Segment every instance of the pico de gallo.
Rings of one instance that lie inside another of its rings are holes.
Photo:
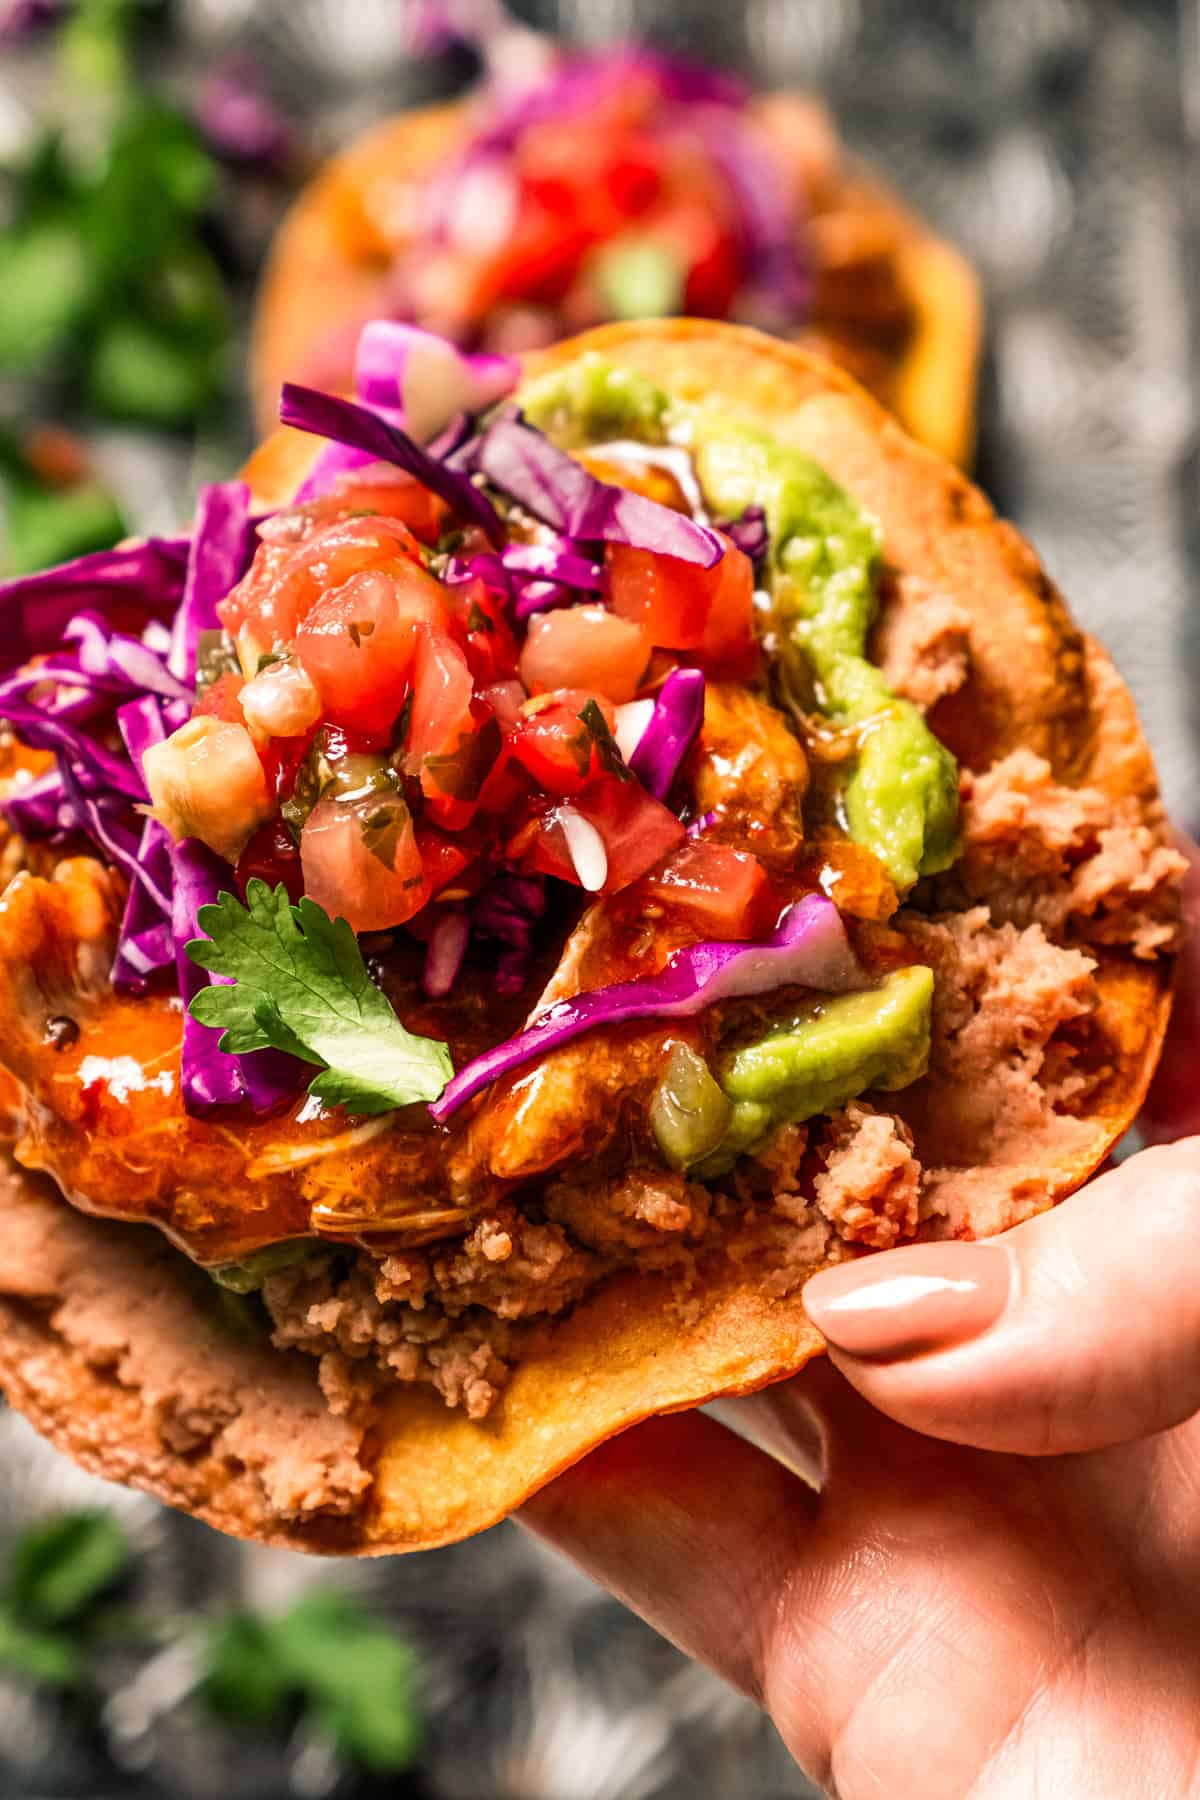
[[[733,542],[716,538],[711,566],[613,545],[594,589],[514,623],[505,571],[477,526],[466,526],[413,478],[377,464],[339,477],[329,492],[264,521],[250,568],[216,610],[221,629],[202,654],[191,716],[142,760],[152,809],[174,838],[197,838],[230,864],[241,887],[254,875],[309,895],[360,932],[431,928],[438,910],[472,900],[498,871],[548,876],[591,892],[618,892],[686,843],[686,822],[636,777],[619,748],[622,737],[633,754],[656,709],[671,706],[670,674],[684,662],[701,673],[745,666],[755,655],[751,561]],[[704,886],[705,846],[689,842],[687,892]]]

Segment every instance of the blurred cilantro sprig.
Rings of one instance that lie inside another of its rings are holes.
[[[111,419],[168,428],[191,425],[215,403],[223,389],[231,312],[221,272],[204,239],[204,224],[219,175],[192,122],[164,98],[138,86],[129,49],[136,8],[127,0],[80,0],[68,12],[59,37],[63,124],[47,130],[19,166],[8,170],[9,220],[0,240],[0,372],[39,380],[56,388],[65,403]]]
[[[239,1611],[201,1626],[189,1619],[171,1621],[168,1635],[195,1644],[199,1699],[222,1721],[245,1728],[269,1729],[299,1715],[327,1737],[345,1760],[380,1776],[410,1770],[420,1755],[422,1736],[416,1655],[394,1630],[374,1618],[350,1595],[317,1587],[279,1616]],[[93,1670],[98,1653],[115,1642],[162,1644],[163,1628],[116,1604],[119,1586],[134,1570],[132,1550],[117,1520],[107,1511],[66,1512],[31,1528],[14,1543],[0,1588],[0,1667],[37,1685],[87,1700],[96,1698]]]
[[[91,1653],[107,1627],[106,1612],[114,1590],[131,1569],[131,1551],[123,1530],[111,1514],[101,1511],[79,1511],[62,1514],[30,1529],[14,1545],[0,1594],[0,1666],[34,1682],[65,1690],[80,1690],[88,1684]]]
[[[19,434],[0,426],[0,577],[22,574],[112,545],[125,534],[125,522],[115,499],[96,478],[89,465],[86,447],[72,434],[58,427],[34,427]]]
[[[216,1625],[208,1642],[204,1699],[217,1715],[238,1725],[261,1726],[276,1722],[297,1704],[346,1759],[378,1774],[397,1773],[411,1767],[419,1755],[422,1735],[416,1696],[417,1661],[408,1646],[389,1628],[370,1617],[351,1596],[317,1588],[276,1618],[242,1612]]]

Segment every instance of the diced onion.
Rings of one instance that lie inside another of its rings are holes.
[[[656,701],[652,698],[630,701],[616,708],[614,735],[618,747],[624,760],[628,763],[636,751],[656,709]]]
[[[568,848],[582,887],[588,892],[599,892],[604,886],[608,873],[607,853],[603,840],[595,826],[573,808],[563,807],[559,815]]]
[[[251,729],[270,737],[301,737],[321,717],[321,699],[318,690],[301,664],[282,660],[265,668],[242,688],[239,696],[244,717]]]

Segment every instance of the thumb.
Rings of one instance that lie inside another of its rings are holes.
[[[832,1361],[879,1411],[926,1435],[986,1449],[1036,1455],[1093,1449],[1129,1440],[1177,1424],[1200,1408],[1200,1137],[1149,1150],[1100,1178],[1057,1208],[991,1241],[919,1244],[855,1261],[816,1276],[805,1289],[806,1310],[828,1341]]]

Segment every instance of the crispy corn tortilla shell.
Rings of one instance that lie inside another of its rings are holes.
[[[0,1201],[0,1380],[11,1398],[52,1441],[95,1470],[144,1487],[231,1533],[345,1555],[429,1548],[485,1529],[606,1438],[649,1416],[756,1389],[796,1372],[822,1347],[797,1294],[773,1300],[753,1265],[713,1260],[693,1290],[704,1301],[697,1319],[680,1312],[666,1277],[630,1274],[603,1285],[545,1333],[543,1345],[519,1364],[495,1414],[478,1426],[421,1389],[397,1389],[357,1453],[373,1480],[362,1504],[343,1517],[284,1510],[270,1499],[275,1470],[248,1468],[222,1437],[174,1456],[164,1450],[155,1395],[137,1375],[146,1358],[115,1353],[98,1368],[71,1335],[72,1289],[103,1260],[107,1289],[119,1295],[118,1315],[137,1319],[149,1239],[141,1230],[84,1219],[33,1178],[21,1177]],[[981,768],[1020,744],[1040,751],[1062,780],[1095,785],[1152,813],[1158,804],[1154,769],[1128,693],[1103,651],[1080,635],[1029,548],[960,474],[917,445],[848,378],[794,348],[741,328],[679,321],[604,328],[530,360],[538,374],[591,348],[644,372],[684,399],[727,393],[732,409],[817,458],[881,522],[888,563],[951,595],[971,616],[972,673],[965,689],[938,712],[937,728],[969,767]],[[1074,1139],[1070,1159],[1021,1169],[1026,1198],[1047,1207],[1085,1180],[1135,1118],[1154,1069],[1170,1009],[1171,966],[1098,951],[1100,1015],[1113,1051],[1107,1076],[1089,1097],[1086,1139]],[[211,1369],[230,1369],[227,1390],[248,1398],[271,1393],[285,1423],[284,1444],[311,1430],[317,1391],[313,1373],[265,1346],[221,1348],[194,1278],[182,1265],[172,1277],[159,1261],[157,1279],[170,1289],[169,1311]],[[314,440],[280,431],[253,458],[246,473],[264,502],[286,498],[314,455]],[[63,1279],[32,1293],[17,1215],[42,1243],[62,1250]]]
[[[382,268],[380,238],[395,242],[395,231],[384,223],[402,210],[396,199],[407,186],[433,171],[463,137],[472,111],[466,102],[408,112],[372,127],[329,161],[294,203],[277,234],[261,284],[250,348],[251,383],[259,425],[268,430],[277,418],[279,388],[284,379],[306,379],[314,347],[345,321],[348,333],[378,310]],[[982,310],[978,280],[966,259],[872,177],[843,159],[846,190],[868,199],[895,244],[892,253],[897,285],[911,308],[915,329],[893,372],[892,407],[911,435],[951,460],[967,466],[974,448],[976,391],[982,331]],[[784,102],[824,118],[810,99],[775,95],[771,103],[776,112]]]
[[[773,1303],[728,1264],[704,1290],[704,1314],[689,1324],[678,1315],[667,1279],[627,1277],[598,1290],[555,1328],[546,1346],[517,1366],[497,1414],[477,1425],[426,1390],[398,1389],[365,1441],[324,1409],[311,1358],[236,1339],[223,1322],[217,1294],[149,1229],[109,1225],[75,1212],[46,1180],[23,1172],[5,1158],[0,1169],[0,1383],[7,1397],[55,1446],[95,1473],[142,1489],[228,1533],[279,1546],[332,1554],[379,1554],[431,1548],[461,1539],[500,1521],[543,1484],[613,1434],[652,1415],[754,1390],[797,1371],[823,1347],[798,1298]],[[164,1444],[163,1417],[171,1396],[171,1364],[180,1344],[203,1370],[206,1388],[233,1400],[235,1421],[183,1451]],[[288,1444],[303,1444],[314,1465],[336,1461],[375,1475],[364,1504],[340,1518],[323,1512],[284,1514],[279,1503],[303,1495],[308,1469],[294,1467]],[[103,1360],[83,1348],[96,1286],[102,1283],[107,1330]],[[276,1467],[253,1461],[260,1427],[281,1447]]]

